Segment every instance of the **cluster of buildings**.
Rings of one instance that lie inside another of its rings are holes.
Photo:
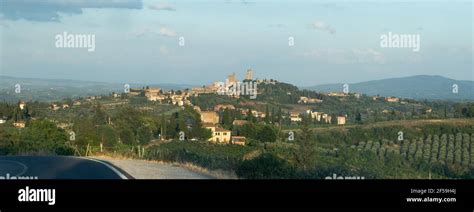
[[[232,131],[230,130],[225,129],[219,126],[219,114],[215,111],[199,111],[201,118],[202,123],[203,121],[203,127],[210,130],[212,134],[210,139],[208,140],[215,143],[232,144],[241,145],[245,145],[246,139],[244,136],[234,136],[232,135]],[[244,121],[239,124],[245,123],[245,119],[239,121]],[[233,122],[238,121],[237,119]]]
[[[25,128],[26,126],[26,121],[24,120],[18,120],[16,121],[15,121],[11,124],[16,128]],[[68,104],[56,105],[58,104],[51,104],[50,108],[53,110],[57,110],[61,108],[64,109],[70,108]],[[23,101],[20,101],[18,105],[21,111],[25,110],[27,106],[27,103]],[[4,117],[0,118],[0,124],[5,124],[7,121],[7,117]],[[62,125],[58,125],[58,126],[60,129]],[[33,120],[36,118],[32,118]]]
[[[24,121],[16,121],[18,122],[14,122],[13,125],[15,128],[25,128],[26,124],[26,122]]]
[[[331,92],[326,94],[328,95],[326,96],[341,97],[349,96],[349,95],[348,93],[340,92]]]
[[[330,115],[323,112],[319,112],[311,110],[307,110],[306,113],[309,114],[312,119],[316,119],[319,122],[321,122],[321,120],[325,123],[331,124],[344,125],[346,124],[346,121],[347,115],[342,115],[336,116],[336,123],[332,123],[333,117]]]
[[[329,124],[345,125],[346,123],[346,121],[347,115],[343,116],[336,116],[336,123],[332,123],[333,121],[333,117],[330,115],[323,112],[320,112],[311,110],[307,110],[306,113],[307,115],[313,119],[317,120],[319,122],[323,122]],[[290,118],[291,122],[302,122],[302,113],[292,112],[290,114]]]
[[[241,83],[237,78],[234,72],[226,78],[225,82],[213,82],[212,84],[200,87],[196,87],[191,89],[191,94],[197,96],[203,94],[209,94],[216,93],[221,95],[225,95],[236,98],[240,98],[241,95],[245,95],[256,96],[258,92],[257,89],[257,84],[261,83],[265,83],[268,81],[256,80],[254,83],[253,78],[253,69],[248,69],[245,76],[245,78]],[[272,81],[273,85],[276,81]]]
[[[209,85],[187,89],[183,91],[165,91],[159,88],[152,88],[148,87],[140,89],[136,89],[130,88],[128,94],[132,96],[144,96],[149,101],[156,101],[162,103],[166,103],[181,106],[188,105],[192,106],[189,98],[192,96],[198,96],[201,94],[217,94],[222,88],[222,83],[215,82]],[[228,143],[245,145],[245,137],[239,136],[233,136],[231,131],[219,127],[219,117],[218,112],[223,109],[239,110],[244,117],[250,112],[255,118],[265,118],[265,113],[256,110],[252,110],[237,108],[233,105],[229,104],[217,104],[212,111],[201,111],[199,107],[195,106],[194,107],[200,114],[204,127],[212,131],[212,136],[209,141],[220,143]],[[311,110],[307,110],[305,115],[320,122],[331,124],[344,125],[346,122],[347,115],[343,116],[337,116],[333,119],[331,115],[321,112]],[[254,82],[257,84],[277,84],[275,80],[259,79],[253,80],[253,69],[248,69],[242,82]],[[301,96],[297,104],[308,104],[323,103],[322,99]],[[81,101],[77,100],[70,105],[66,104],[51,104],[50,109],[54,111],[61,109],[67,109],[71,106],[76,106],[81,105]],[[289,115],[291,122],[302,122],[304,113],[292,112]],[[239,83],[234,72],[226,78],[226,86]],[[326,94],[327,96],[344,97],[351,95],[343,92],[331,92]],[[385,102],[400,102],[400,99],[395,97],[386,97]],[[85,99],[86,103],[97,99],[101,99],[101,96],[90,96]],[[248,121],[242,120],[235,120],[233,125],[243,125]],[[15,127],[24,127],[24,122],[13,123]],[[26,106],[26,102],[20,102],[19,107],[23,110]],[[111,95],[115,98],[119,98],[123,95],[114,93]],[[239,94],[225,94],[232,97],[239,98]],[[355,97],[360,99],[360,94],[356,93]],[[0,125],[6,121],[0,119]],[[378,97],[373,98],[375,101]],[[335,121],[338,123],[333,123]]]
[[[311,98],[302,96],[302,98],[301,96],[299,101],[298,99],[298,103],[301,104],[307,104],[322,103],[323,101],[323,100],[315,98]]]
[[[186,90],[184,91],[165,91],[159,88],[152,88],[146,87],[148,88],[138,89],[130,89],[129,94],[133,96],[144,95],[148,101],[156,101],[162,103],[167,103],[180,106],[189,105],[191,105],[189,98],[192,94]]]
[[[353,96],[358,99],[363,95],[359,93],[353,93],[337,92],[330,92],[326,94],[327,96],[338,97],[344,97]]]
[[[374,96],[372,96],[372,100],[375,101],[381,99],[382,99],[386,102],[393,103],[397,103],[399,102],[403,104],[405,104],[407,103],[403,101],[402,102],[400,98],[396,97],[388,96],[390,97],[381,97],[378,95]],[[362,96],[360,93],[353,93],[335,92],[330,92],[326,94],[327,96],[338,97],[344,97],[352,95],[358,99]],[[299,99],[298,103],[319,103],[319,101],[317,100],[313,100],[313,102],[310,101],[312,100],[306,97],[300,97],[300,101]]]
[[[159,88],[149,88],[135,89],[131,88],[128,93],[133,96],[144,95],[148,101],[157,101],[161,103],[168,103],[180,106],[187,105],[192,105],[188,97],[194,96],[198,96],[201,94],[220,94],[221,89],[228,89],[228,87],[222,87],[225,86],[233,86],[237,90],[235,86],[240,84],[236,77],[235,72],[226,78],[226,83],[219,82],[215,82],[211,84],[200,87],[196,87],[182,91],[177,92],[171,91],[165,91]],[[252,81],[253,75],[253,70],[248,68],[244,81]],[[241,93],[235,92],[229,92],[224,94],[232,97],[239,98]],[[262,83],[267,83],[267,81],[262,81]],[[275,81],[271,81],[271,83],[275,83]]]
[[[395,103],[393,102],[398,102],[401,100],[399,98],[395,97],[386,97],[385,100],[386,102],[390,102]]]
[[[242,116],[247,116],[249,112],[251,113],[253,117],[262,119],[266,117],[266,114],[263,112],[252,109],[237,108],[234,106],[230,104],[219,104],[214,107],[214,111],[218,112],[219,111],[222,109],[228,109],[235,110],[239,111]]]
[[[218,89],[219,89],[218,82],[214,82],[213,84],[205,86],[192,88],[191,91],[191,93],[195,96],[197,96],[201,94],[206,94],[217,93]]]
[[[71,107],[67,104],[56,104],[54,103],[50,105],[50,109],[54,111],[56,111],[60,109],[68,109]]]

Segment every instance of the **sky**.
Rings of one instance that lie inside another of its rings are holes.
[[[271,78],[301,86],[334,83],[351,83],[371,80],[418,75],[439,75],[460,80],[474,80],[473,61],[473,1],[430,1],[426,0],[410,1],[395,0],[335,1],[231,0],[184,0],[176,1],[142,0],[0,0],[0,75],[20,77],[58,79],[67,79],[129,83],[170,83],[200,85],[223,80],[234,71],[239,79],[243,78],[248,67],[253,69],[255,78]],[[56,35],[64,33],[75,34],[95,35],[95,51],[89,51],[85,48],[57,48]],[[419,35],[419,52],[410,48],[382,48],[381,36],[390,33],[400,35]],[[184,38],[184,46],[179,44]]]

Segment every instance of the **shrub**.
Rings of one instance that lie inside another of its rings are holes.
[[[441,137],[441,139],[439,153],[438,161],[443,164],[446,162],[447,148],[447,138],[446,134],[443,134]]]
[[[236,173],[240,178],[251,179],[283,179],[294,178],[296,171],[296,169],[287,162],[270,154],[263,154],[253,159],[244,161],[237,167]]]
[[[410,143],[408,150],[407,158],[409,161],[413,161],[414,157],[415,157],[417,142],[416,140],[412,140]]]
[[[455,150],[454,137],[451,133],[449,136],[449,137],[447,149],[446,162],[448,164],[453,164],[454,162],[454,152]]]
[[[436,134],[434,137],[433,143],[431,149],[431,157],[430,162],[432,163],[436,163],[438,158],[439,148],[439,138]]]
[[[75,154],[75,150],[71,147],[66,145],[62,145],[57,147],[56,146],[55,153],[58,155],[70,156]]]

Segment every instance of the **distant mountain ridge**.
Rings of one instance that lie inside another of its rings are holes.
[[[440,76],[422,75],[415,76],[383,79],[349,84],[349,92],[356,92],[371,95],[392,96],[422,100],[422,99],[441,100],[474,100],[474,81],[466,80],[455,80]],[[12,101],[25,100],[33,100],[54,101],[66,98],[76,98],[82,96],[99,95],[108,94],[114,92],[122,92],[124,88],[124,83],[115,83],[62,79],[48,79],[28,78],[5,76],[0,76],[0,100]],[[165,83],[159,84],[130,83],[132,88],[140,88],[146,86],[155,87],[159,87],[166,90],[181,90],[187,88],[200,87],[195,85]],[[343,92],[343,83],[337,83],[333,84],[326,84],[300,88],[321,92]],[[14,94],[15,84],[20,84],[22,89],[22,95]],[[454,95],[452,91],[454,84],[458,85],[458,93]]]
[[[114,92],[123,92],[125,83],[118,83],[100,82],[65,79],[49,79],[29,78],[5,76],[0,76],[0,101],[36,100],[45,101],[55,101],[67,98],[77,98],[82,96],[101,95],[108,94]],[[159,87],[166,90],[176,90],[195,87],[197,87],[192,85],[165,83],[161,84],[129,83],[132,88],[139,88],[147,86],[154,87]],[[21,85],[21,94],[15,94],[15,85],[17,84]]]
[[[119,89],[122,89],[125,83],[108,82],[90,81],[84,80],[62,79],[48,79],[36,78],[16,77],[6,76],[0,75],[0,81],[3,84],[0,84],[0,88],[2,88],[6,85],[13,85],[17,83],[24,83],[28,84],[31,83],[36,86],[45,85],[41,83],[46,83],[50,86],[63,86],[80,87],[95,86],[114,87],[118,86]],[[165,89],[180,89],[194,87],[196,86],[194,85],[183,84],[165,83],[150,84],[144,83],[132,83],[128,83],[132,86],[130,87],[156,86]]]
[[[438,100],[442,99],[449,100],[474,100],[474,81],[470,80],[456,80],[436,75],[417,75],[414,76],[376,80],[349,84],[349,92],[356,92],[371,95],[392,96],[416,99],[427,99]],[[335,84],[326,84],[307,87],[303,87],[306,89],[321,92],[342,92],[344,83],[339,83]],[[457,84],[458,93],[453,93],[453,85]]]

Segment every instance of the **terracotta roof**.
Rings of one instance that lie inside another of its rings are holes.
[[[217,127],[215,131],[218,132],[229,132],[231,131],[223,128]]]
[[[243,125],[248,123],[248,121],[246,120],[234,120],[233,123],[233,125]]]
[[[202,126],[206,128],[207,127],[216,127],[215,124],[211,123],[202,123]]]

